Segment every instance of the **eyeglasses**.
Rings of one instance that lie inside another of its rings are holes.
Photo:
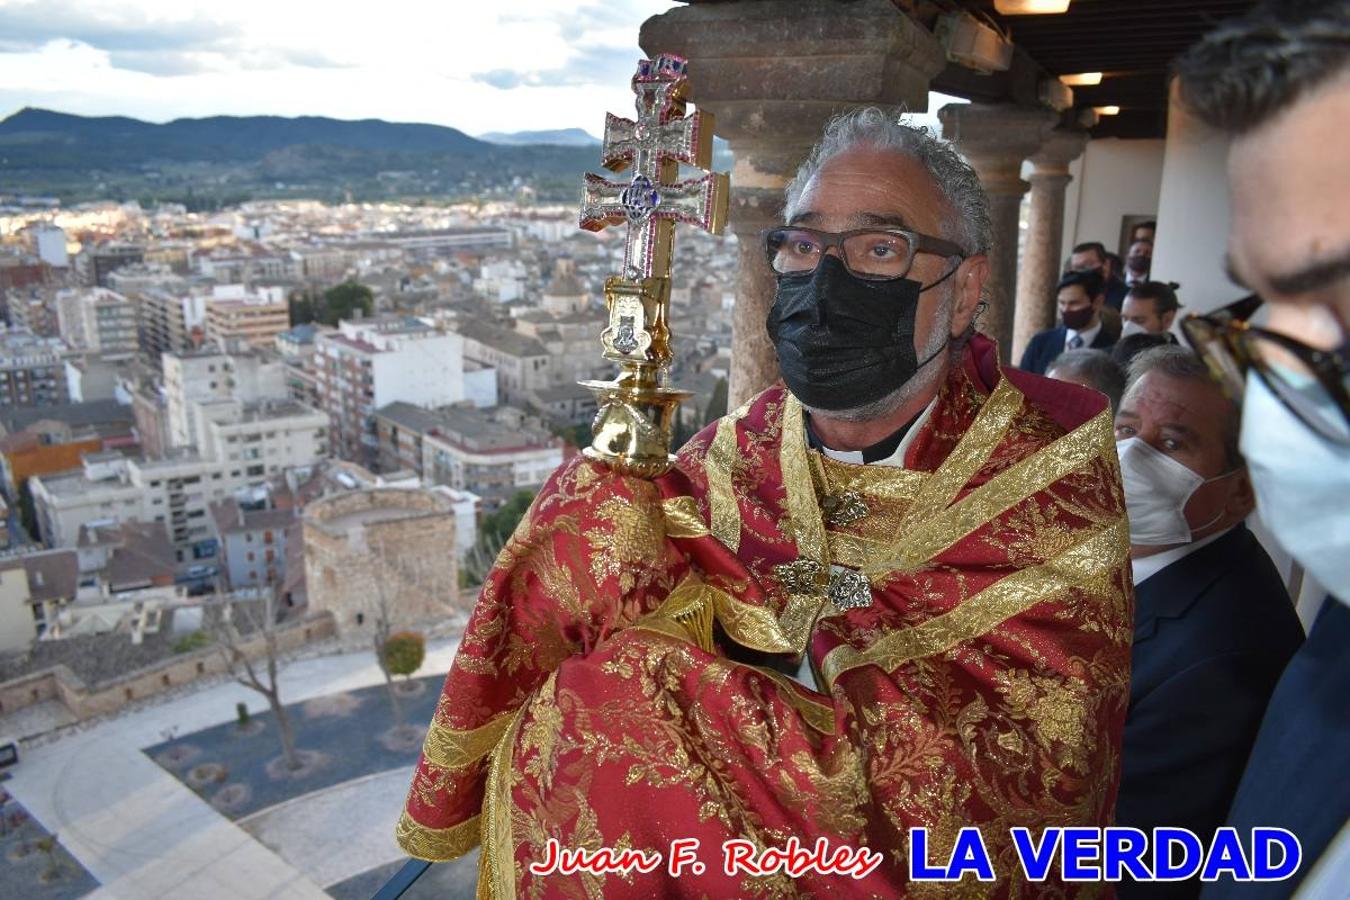
[[[1180,326],[1192,348],[1201,356],[1235,401],[1241,402],[1247,371],[1255,371],[1268,387],[1304,424],[1332,442],[1350,446],[1350,362],[1341,350],[1318,350],[1288,336],[1253,325],[1248,321],[1264,302],[1258,295],[1252,295],[1207,314],[1186,316]]]
[[[809,228],[787,226],[768,229],[762,233],[767,258],[771,268],[780,275],[810,274],[817,269],[829,249],[837,248],[844,265],[850,273],[861,279],[879,281],[898,279],[908,274],[918,252],[927,252],[946,257],[966,257],[965,250],[951,242],[902,229],[861,229],[838,233],[831,233]]]

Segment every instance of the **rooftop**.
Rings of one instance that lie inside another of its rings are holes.
[[[536,357],[549,355],[548,351],[538,339],[520,333],[510,329],[479,320],[464,318],[454,326],[454,331],[467,339],[473,340],[511,356],[522,357]]]
[[[64,404],[40,407],[11,407],[0,410],[0,424],[7,433],[21,432],[38,422],[52,420],[59,421],[73,428],[116,423],[130,425],[134,424],[134,415],[131,407],[120,404],[114,400],[99,400],[86,403]]]
[[[0,571],[21,567],[25,569],[29,587],[30,597],[33,601],[68,599],[75,597],[78,580],[78,555],[73,549],[48,551],[5,560],[0,565]]]

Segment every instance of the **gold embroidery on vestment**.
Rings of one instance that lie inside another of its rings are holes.
[[[699,511],[697,501],[694,497],[686,495],[664,499],[662,503],[662,510],[666,525],[666,534],[673,538],[695,538],[707,536],[710,532]]]
[[[972,423],[936,471],[925,481],[910,508],[900,530],[903,535],[920,522],[949,507],[960,491],[984,466],[995,448],[1001,443],[1008,428],[1023,404],[1023,395],[1006,377],[1002,377],[990,396],[977,413]]]
[[[439,724],[434,718],[425,737],[422,753],[428,762],[446,768],[459,768],[478,761],[492,750],[509,724],[511,716],[507,714],[497,717],[481,727],[470,730],[455,729]]]
[[[709,447],[705,464],[712,534],[734,554],[739,548],[741,527],[741,517],[733,483],[733,474],[740,461],[737,449],[736,416],[724,416],[719,422],[713,439]]]
[[[447,861],[460,857],[478,845],[480,840],[480,816],[476,815],[458,824],[445,828],[430,828],[415,821],[406,810],[402,814],[396,828],[396,840],[400,847],[413,858],[435,862]]]
[[[820,667],[829,688],[843,672],[869,664],[876,665],[888,673],[910,660],[943,652],[963,642],[984,634],[1002,622],[1063,591],[1082,586],[1084,582],[1101,576],[1123,565],[1128,553],[1128,524],[1123,515],[1111,525],[1097,530],[1072,549],[1041,565],[1016,571],[962,602],[954,608],[913,627],[892,631],[861,650],[847,644],[836,647],[827,654]]]
[[[525,704],[510,715],[510,726],[497,745],[492,755],[485,786],[480,840],[482,845],[479,864],[478,896],[504,900],[514,900],[516,887],[515,842],[512,832],[513,788],[512,756]],[[553,694],[556,680],[556,669],[546,680],[534,697]]]
[[[1096,455],[1114,452],[1114,442],[1109,411],[1104,411],[1088,422],[1041,450],[1010,467],[973,491],[954,505],[921,522],[914,531],[903,536],[888,559],[868,567],[866,573],[874,582],[891,572],[912,570],[989,522],[1019,502],[1036,494],[1073,472],[1086,467]]]

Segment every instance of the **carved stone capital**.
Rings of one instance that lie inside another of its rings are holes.
[[[832,115],[864,104],[926,110],[929,82],[945,65],[944,52],[934,36],[887,0],[861,0],[855,3],[821,3],[816,0],[742,1],[678,6],[643,23],[639,43],[646,53],[675,52],[689,60],[690,100],[716,117],[715,132],[730,142],[740,167],[746,157],[756,171],[789,179]]]
[[[945,105],[938,113],[945,137],[953,142],[976,170],[987,192],[991,194],[1023,194],[1028,184],[1019,178],[1022,162],[1040,150],[1058,119],[1055,113],[1045,108],[970,103]]]
[[[1050,132],[1040,150],[1029,157],[1034,166],[1036,175],[1063,175],[1067,177],[1069,164],[1083,153],[1089,139],[1087,131],[1069,130],[1057,128]]]

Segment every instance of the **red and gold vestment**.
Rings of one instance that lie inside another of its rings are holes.
[[[1132,607],[1127,528],[1109,411],[1096,393],[997,366],[994,344],[976,336],[905,452],[904,467],[841,464],[808,449],[801,405],[779,384],[711,426],[681,450],[679,467],[654,482],[626,478],[579,457],[553,475],[507,545],[482,590],[432,722],[398,830],[399,843],[413,857],[451,859],[483,843],[479,891],[489,896],[1067,896],[1100,892],[1102,885],[1027,884],[1014,855],[1009,828],[1111,824],[1128,687]],[[882,852],[884,863],[869,877],[723,874],[719,848],[734,837],[777,848],[792,838],[809,847],[819,838]],[[672,840],[698,837],[704,874],[532,875],[551,838],[564,847],[667,849]],[[927,827],[930,861],[944,862],[962,825],[979,825],[998,875],[995,883],[905,884],[909,829]],[[870,604],[842,609],[829,599],[833,574],[861,573],[871,585]],[[764,662],[807,655],[819,691],[807,687]]]

